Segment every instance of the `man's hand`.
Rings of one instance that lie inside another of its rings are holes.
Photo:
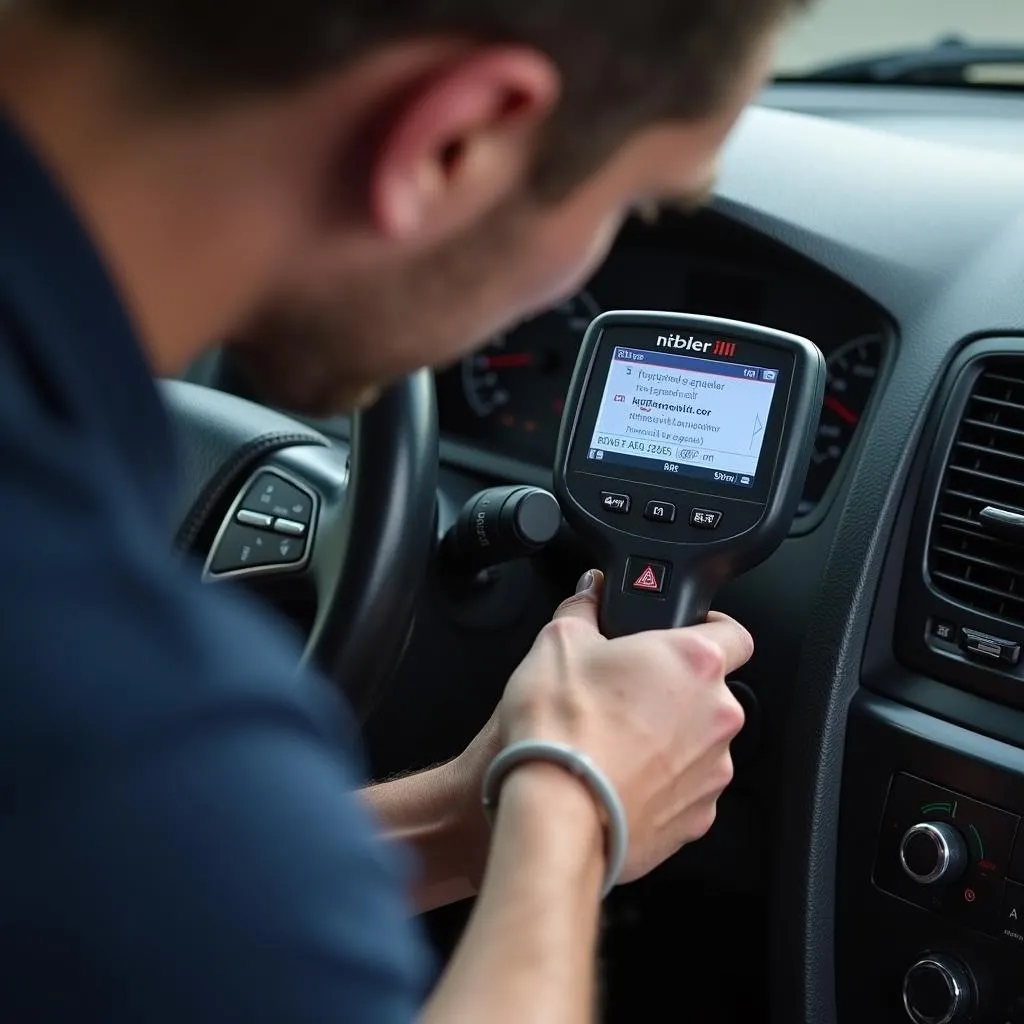
[[[498,713],[501,744],[540,738],[566,743],[589,755],[616,786],[629,817],[631,846],[622,882],[641,877],[689,841],[702,836],[714,822],[717,800],[734,774],[728,745],[743,726],[743,711],[725,684],[725,676],[742,666],[752,654],[753,644],[748,631],[724,615],[713,614],[706,624],[682,629],[660,630],[607,641],[598,630],[600,574],[590,574],[590,585],[562,604],[510,681]]]
[[[725,685],[725,675],[745,663],[753,650],[749,634],[729,618],[717,615],[701,626],[606,640],[597,625],[599,579],[592,575],[589,587],[563,604],[510,681],[494,722],[500,744],[538,737],[566,743],[587,754],[604,770],[620,794],[629,817],[631,849],[623,880],[639,877],[712,825],[717,798],[733,776],[728,744],[742,726],[743,713]],[[572,774],[553,764],[535,762],[513,768],[502,786],[486,874],[469,926],[423,1016],[427,1024],[476,1019],[578,1021],[593,1019],[593,971],[604,860],[598,804]],[[493,749],[494,736],[486,730],[467,754],[483,764]]]
[[[520,738],[546,738],[566,742],[591,756],[616,786],[628,811],[632,842],[623,882],[643,875],[685,843],[704,834],[714,820],[716,800],[733,776],[728,744],[743,725],[743,711],[723,683],[725,675],[744,664],[753,650],[749,634],[731,619],[714,613],[704,626],[649,633],[608,641],[596,626],[601,574],[590,574],[590,585],[561,605],[508,685],[503,701],[483,729],[459,757],[438,768],[373,788],[366,793],[388,833],[417,847],[422,869],[416,900],[421,910],[473,895],[481,884],[492,835],[481,806],[481,782],[487,767],[503,746]]]

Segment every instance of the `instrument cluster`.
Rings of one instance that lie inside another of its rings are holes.
[[[887,356],[889,331],[882,314],[854,292],[769,240],[708,211],[695,217],[670,216],[653,225],[634,221],[624,230],[603,267],[584,289],[560,305],[489,340],[459,364],[437,377],[442,436],[479,455],[478,463],[490,455],[548,469],[552,464],[565,398],[579,346],[589,322],[600,312],[611,309],[645,309],[713,315],[762,324],[807,336],[823,350],[828,364],[827,393],[800,513],[810,513],[826,495],[868,409]]]

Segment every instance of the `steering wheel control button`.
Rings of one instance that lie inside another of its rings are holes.
[[[260,512],[271,516],[301,523],[307,526],[312,522],[313,500],[312,496],[279,475],[269,471],[260,474],[249,488],[242,502],[243,510]]]
[[[996,637],[967,628],[962,628],[960,636],[960,643],[963,650],[967,653],[991,662],[1011,665],[1016,665],[1020,658],[1021,646],[1016,642]]]
[[[635,593],[658,595],[663,594],[667,579],[669,567],[667,563],[630,556],[627,562],[625,581],[625,588]]]
[[[236,521],[241,524],[259,528],[268,529],[272,527],[274,520],[272,516],[265,513],[252,511],[245,509],[240,509],[236,516]]]
[[[690,526],[697,529],[710,531],[718,528],[722,519],[723,514],[720,510],[716,510],[701,508],[695,508],[691,510],[690,519]]]
[[[604,510],[617,514],[627,514],[631,511],[632,499],[628,494],[611,492],[601,492],[601,505]]]
[[[273,528],[275,532],[294,537],[302,537],[305,535],[307,528],[305,524],[297,521],[281,518],[273,520]]]
[[[652,522],[670,524],[675,522],[677,511],[676,506],[671,503],[652,500],[647,505],[644,514],[644,518]]]
[[[965,871],[969,858],[966,842],[957,828],[945,822],[927,822],[914,825],[905,833],[899,847],[899,857],[902,868],[911,880],[921,885],[948,884],[957,880]]]
[[[209,569],[212,575],[241,572],[245,570],[290,565],[301,561],[305,553],[305,541],[291,538],[283,538],[259,529],[232,523],[225,530],[219,541]]]

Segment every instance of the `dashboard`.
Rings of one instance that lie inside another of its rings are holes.
[[[792,534],[768,561],[722,590],[717,606],[750,628],[758,649],[734,685],[749,722],[733,749],[737,778],[720,803],[715,829],[649,879],[614,893],[607,903],[608,930],[633,959],[628,1020],[638,1018],[637,993],[685,1007],[702,1020],[770,1019],[778,1024],[905,1024],[906,1020],[999,1024],[1024,1022],[1024,680],[1024,163],[1017,148],[1024,96],[858,90],[789,86],[773,100],[806,112],[758,107],[745,114],[724,155],[715,199],[700,215],[627,224],[601,271],[570,301],[497,338],[437,378],[441,433],[438,514],[440,530],[485,486],[548,482],[560,411],[582,332],[596,312],[616,308],[656,308],[750,320],[809,337],[829,360],[828,390],[800,515]],[[570,535],[457,593],[438,566],[426,582],[404,667],[364,732],[379,777],[452,758],[487,719],[515,667],[588,561]],[[681,947],[662,940],[696,921],[716,939]],[[715,1015],[739,991],[756,997],[743,1014]],[[340,420],[319,427],[344,439],[348,426]]]
[[[691,918],[696,891],[731,909],[724,944],[737,959],[766,961],[764,976],[742,976],[747,989],[762,984],[771,995],[735,1018],[818,1024],[932,1022],[1006,1024],[1024,1021],[1024,529],[1024,163],[1005,141],[1024,117],[1024,97],[937,93],[926,110],[903,108],[894,89],[872,114],[877,126],[845,110],[825,116],[761,107],[747,112],[728,146],[712,207],[696,217],[627,226],[601,272],[569,303],[491,342],[438,380],[445,463],[479,479],[543,479],[579,332],[597,309],[645,306],[758,321],[809,337],[829,359],[829,386],[800,520],[773,558],[723,590],[717,605],[750,627],[758,650],[735,687],[751,722],[734,751],[737,779],[719,806],[717,827],[652,882],[644,919],[660,916],[669,932]],[[643,974],[648,989],[678,999],[679,953],[635,932],[631,941],[664,969]],[[798,89],[804,110],[836,106],[834,90]],[[732,981],[708,958],[699,969],[727,992]],[[585,563],[579,554],[552,589],[564,588]],[[541,590],[556,563],[553,551],[538,571]],[[537,588],[521,600],[528,613],[540,599]],[[481,661],[501,650],[494,636]],[[796,93],[774,99],[795,106]]]
[[[564,401],[582,337],[591,319],[610,309],[649,309],[698,313],[758,323],[806,336],[822,349],[828,364],[827,394],[799,515],[811,515],[827,497],[868,411],[890,349],[892,330],[887,317],[868,299],[788,251],[711,212],[691,217],[669,213],[654,223],[635,220],[626,227],[603,266],[586,287],[561,305],[486,342],[484,346],[438,377],[439,416],[443,437],[454,442],[452,455],[468,467],[486,470],[495,458],[514,460],[546,472],[552,465]]]

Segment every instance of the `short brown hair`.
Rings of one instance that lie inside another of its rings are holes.
[[[24,0],[69,23],[106,31],[133,48],[170,88],[179,94],[286,89],[362,56],[375,47],[415,36],[444,35],[533,46],[549,54],[561,69],[565,90],[537,168],[538,185],[546,192],[562,192],[613,152],[627,134],[654,121],[705,117],[722,102],[737,70],[748,60],[762,35],[789,10],[806,5],[810,0],[289,0],[288,4],[263,0]]]

